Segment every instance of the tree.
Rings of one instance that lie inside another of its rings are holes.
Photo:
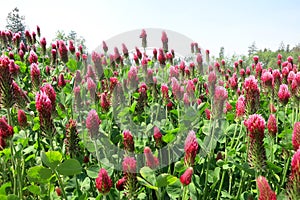
[[[77,34],[75,31],[71,30],[68,35],[67,38],[70,40],[74,40],[72,41],[76,42]]]
[[[285,45],[283,41],[282,40],[279,46],[278,51],[284,51],[285,49]]]
[[[293,52],[298,52],[296,53],[300,52],[300,43],[299,43],[294,47],[292,49]]]
[[[248,54],[249,56],[255,54],[257,52],[258,48],[257,49],[256,45],[255,41],[254,41],[251,46],[248,47]]]
[[[221,59],[225,58],[224,57],[224,48],[223,46],[220,48],[219,57]]]
[[[13,12],[9,12],[7,17],[6,19],[7,23],[6,28],[12,32],[14,33],[21,32],[21,37],[23,41],[25,39],[24,35],[25,27],[24,23],[25,17],[19,14],[19,10],[16,6],[12,11]]]
[[[286,47],[286,52],[290,52],[290,45],[288,43]]]

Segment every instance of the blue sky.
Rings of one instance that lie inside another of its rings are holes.
[[[155,0],[150,1],[142,0],[119,1],[115,0],[87,0],[83,1],[57,0],[46,1],[34,0],[0,0],[1,4],[0,21],[0,29],[3,30],[5,26],[7,13],[17,6],[26,19],[25,21],[28,28],[32,31],[39,25],[43,36],[45,36],[49,44],[53,38],[57,30],[63,30],[67,33],[71,30],[75,31],[86,39],[89,50],[92,50],[101,44],[102,40],[106,40],[113,36],[133,29],[152,28],[159,28],[172,30],[185,35],[197,42],[205,49],[210,49],[213,55],[217,55],[221,46],[225,47],[225,55],[240,54],[246,54],[248,47],[255,41],[258,48],[264,48],[277,49],[281,41],[293,47],[300,42],[300,1],[294,0],[277,1],[265,0],[254,0],[250,1],[234,0],[220,1],[222,0],[187,0],[183,1],[175,0],[171,1]]]

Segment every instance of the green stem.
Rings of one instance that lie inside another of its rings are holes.
[[[182,200],[186,200],[187,199],[188,187],[189,186],[183,186],[183,191]]]
[[[286,177],[289,164],[290,160],[290,158],[289,156],[285,163],[284,168],[282,179],[281,185],[280,185],[282,188],[285,182]]]
[[[102,167],[101,165],[99,152],[98,149],[97,141],[95,139],[93,142],[94,144],[96,156],[98,163],[99,166]]]
[[[243,121],[241,120],[239,133],[238,138],[239,138],[242,132],[243,128]],[[237,147],[240,142],[239,139],[234,146],[233,149],[237,149]],[[245,135],[244,133],[242,142],[244,142],[244,140],[246,133]]]
[[[236,146],[232,144],[236,143],[235,142],[235,138],[236,136],[238,123],[237,122],[235,128],[234,133],[230,147],[231,150],[233,146]],[[238,139],[237,142],[239,142]],[[226,145],[225,144],[225,146],[226,146]]]
[[[271,163],[273,163],[274,157],[274,150],[273,145],[274,147],[274,138],[271,136],[269,136],[270,145],[269,143],[270,147],[271,157]]]
[[[15,165],[13,145],[14,145],[12,139],[10,141],[11,160],[12,164],[12,168],[13,182],[13,193],[16,194],[17,194],[17,185],[16,187],[17,183],[17,180],[15,172]]]
[[[59,183],[60,188],[62,192],[64,200],[65,199],[67,199],[67,198],[64,188],[62,180],[58,173],[55,171],[54,171]]]
[[[221,181],[217,195],[217,200],[221,199],[220,198],[220,196],[223,184],[225,175],[225,170],[223,169],[221,180]]]
[[[232,173],[229,168],[229,188],[228,193],[230,196],[232,185]]]
[[[13,189],[13,193],[17,195],[17,181],[16,170],[17,170],[15,158],[14,153],[16,152],[14,148],[13,138],[11,138],[10,141],[11,160],[12,164],[13,184],[14,182]],[[12,126],[13,126],[12,122],[11,113],[11,108],[7,108],[7,116],[8,124]]]
[[[170,165],[171,161],[171,149],[169,144],[168,147],[168,161],[169,159],[168,164],[168,173],[171,174],[171,163]]]
[[[242,172],[242,176],[240,180],[239,186],[237,194],[236,199],[240,199],[240,195],[242,190],[242,188],[244,184],[244,180],[245,174],[243,170]]]
[[[18,182],[19,196],[22,200],[23,198],[22,192],[23,194],[22,189],[23,189],[22,182],[23,182],[22,179],[22,174],[21,174],[23,170],[21,170],[21,168],[22,164],[18,165],[17,166],[17,172],[18,178],[17,176]],[[22,154],[21,156],[23,157]]]
[[[205,178],[205,182],[204,195],[203,199],[205,200],[207,197],[207,192],[208,188],[207,190],[208,181],[208,177],[209,167],[210,153],[207,158],[206,174]]]

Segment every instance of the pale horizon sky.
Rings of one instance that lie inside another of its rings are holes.
[[[250,1],[234,0],[229,0],[225,1],[219,0],[190,0],[182,1],[176,0],[170,1],[154,0],[150,1],[142,0],[119,1],[115,0],[88,0],[82,1],[72,0],[53,0],[49,1],[31,0],[0,0],[1,4],[0,21],[0,31],[5,29],[7,14],[12,11],[14,7],[18,7],[21,15],[25,15],[25,24],[30,31],[36,31],[36,25],[40,26],[42,36],[46,37],[48,46],[54,37],[57,30],[63,30],[66,34],[73,30],[80,36],[85,37],[87,46],[90,52],[101,44],[103,40],[107,40],[115,35],[135,29],[152,28],[161,28],[178,32],[192,39],[205,49],[209,49],[213,55],[218,55],[221,46],[225,47],[225,56],[230,56],[235,53],[238,54],[247,54],[248,47],[255,41],[258,48],[265,48],[276,50],[282,41],[292,47],[300,42],[300,14],[299,10],[300,6],[300,1],[294,0],[277,1],[267,0],[254,0]]]

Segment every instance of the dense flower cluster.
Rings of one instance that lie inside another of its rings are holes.
[[[266,158],[265,149],[263,145],[264,134],[265,126],[265,121],[264,119],[261,115],[255,114],[251,115],[250,115],[248,119],[244,121],[244,124],[248,130],[249,142],[248,146],[249,150],[248,158],[250,165],[258,169],[262,169],[264,167]]]
[[[259,176],[256,180],[259,191],[259,195],[258,200],[275,200],[277,199],[276,194],[270,187],[266,178],[262,176]]]
[[[257,81],[254,76],[252,76],[252,75],[245,79],[243,86],[244,91],[245,95],[245,100],[247,111],[247,113],[252,114],[253,114],[257,112],[259,108],[260,98],[260,93]]]
[[[184,147],[185,155],[184,160],[186,165],[188,166],[192,166],[194,163],[196,155],[197,155],[199,146],[197,140],[196,136],[194,131],[190,131],[187,136]]]
[[[95,110],[91,110],[88,114],[87,118],[86,119],[86,126],[89,132],[91,138],[93,139],[97,139],[99,135],[99,126],[101,122],[97,113]]]
[[[111,179],[108,175],[107,171],[103,168],[101,168],[98,174],[98,177],[96,179],[96,187],[100,193],[105,194],[107,194],[110,190],[113,184]]]

